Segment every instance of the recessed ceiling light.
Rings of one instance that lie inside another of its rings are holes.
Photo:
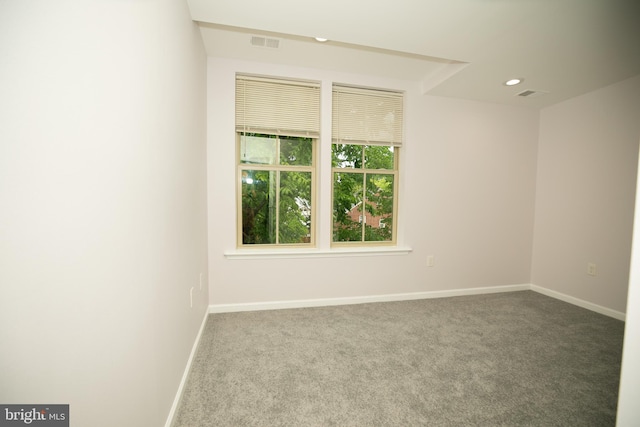
[[[524,79],[515,78],[509,80],[504,83],[507,86],[513,86],[522,83]]]
[[[325,42],[329,40],[326,38],[319,37],[315,37],[315,40],[319,42]]]

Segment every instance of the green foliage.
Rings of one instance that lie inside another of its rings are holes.
[[[313,165],[313,141],[309,138],[280,137],[273,147],[279,154],[278,159],[279,163],[269,170],[259,169],[254,170],[246,169],[242,170],[242,244],[306,243],[310,242],[311,227],[312,173],[307,171],[286,171],[278,170],[277,165],[302,166]],[[268,146],[263,138],[272,138],[270,135],[247,134],[264,147]],[[263,154],[264,150],[260,152],[254,149],[253,153]],[[256,155],[252,158],[260,158]]]
[[[365,157],[365,168],[370,169],[381,169],[394,170],[394,157],[395,153],[393,147],[383,146],[366,146],[364,151]]]
[[[341,144],[332,144],[332,167],[345,168],[362,168],[363,164],[363,146],[359,145]]]
[[[280,165],[297,165],[308,166],[312,165],[313,158],[312,141],[310,138],[288,137],[280,137]]]
[[[392,147],[380,146],[367,146],[343,144],[334,144],[332,151],[332,163],[334,168],[342,168],[341,172],[334,173],[333,203],[333,242],[363,241],[390,241],[393,237],[393,206],[394,176],[391,172],[394,168],[394,151]]]
[[[271,135],[247,134],[242,147],[247,151],[245,164],[250,163],[258,164],[257,169],[242,169],[242,244],[289,244],[306,243],[310,242],[311,228],[312,173],[308,171],[279,170],[279,166],[294,167],[307,167],[313,165],[313,142],[310,138],[288,137],[275,137]],[[392,147],[343,144],[333,144],[332,149],[332,165],[341,171],[334,173],[333,200],[333,242],[391,241],[393,237],[393,205],[395,154]]]
[[[311,173],[307,172],[280,172],[280,196],[279,201],[280,205],[279,214],[279,239],[280,243],[303,243],[308,242],[311,230]]]
[[[353,215],[357,218],[362,214],[361,210],[363,191],[363,173],[348,173],[334,173],[334,180],[333,199],[334,203],[333,214],[333,240],[337,242],[354,241],[358,241],[362,240],[362,228],[360,223],[352,218]]]
[[[367,176],[367,192],[366,190],[367,203],[366,208],[373,218],[378,218],[377,222],[373,224],[367,224],[365,228],[365,240],[370,241],[387,241],[392,239],[393,193],[394,184],[393,183],[394,177],[390,174],[372,174]],[[380,226],[380,220],[382,220],[383,227]]]
[[[274,188],[275,180],[271,177],[275,172],[256,170],[248,170],[243,172],[242,189],[242,240],[243,244],[264,244],[275,243],[275,218],[272,214],[275,208]]]

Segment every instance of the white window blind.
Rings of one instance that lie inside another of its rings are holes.
[[[241,132],[263,133],[293,136],[318,137],[320,132],[320,84],[311,82],[280,80],[240,75],[236,75],[236,131]]]
[[[371,145],[390,145],[398,147],[402,145],[403,135],[403,93],[369,89],[364,89],[335,85],[333,85],[332,139],[334,143],[351,143]]]

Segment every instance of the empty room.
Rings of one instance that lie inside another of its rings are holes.
[[[62,408],[68,426],[184,426],[555,425],[631,426],[640,424],[640,257],[634,237],[640,132],[640,6],[632,0],[570,0],[554,2],[484,0],[365,2],[175,0],[91,1],[0,0],[0,402],[0,425],[20,425],[31,414],[51,414],[51,408]]]

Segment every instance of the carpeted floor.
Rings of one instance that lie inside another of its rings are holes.
[[[424,300],[210,315],[206,325],[174,423],[176,427],[227,426],[614,426],[616,410],[624,326],[623,322],[529,291]]]

